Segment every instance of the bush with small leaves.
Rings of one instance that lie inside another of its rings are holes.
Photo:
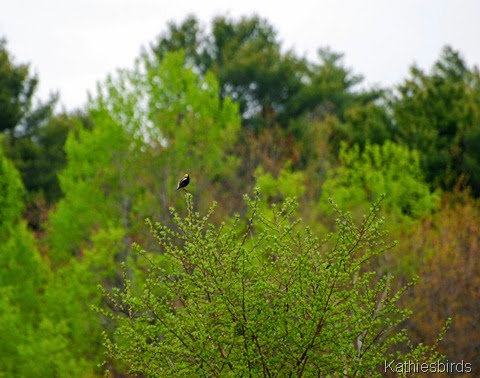
[[[237,216],[231,226],[209,224],[209,218],[214,211],[215,203],[203,218],[194,209],[192,196],[186,193],[187,213],[184,218],[170,209],[177,228],[173,229],[147,221],[158,242],[158,251],[147,251],[135,245],[136,252],[145,259],[148,272],[146,279],[132,279],[130,266],[124,268],[124,288],[104,293],[109,307],[99,310],[111,319],[114,328],[104,333],[108,360],[113,361],[116,369],[149,377],[184,376],[347,376],[352,377],[381,376],[384,361],[393,359],[426,362],[437,361],[440,357],[433,347],[411,345],[406,334],[399,326],[411,314],[409,310],[399,308],[397,301],[408,286],[398,292],[392,292],[390,285],[392,277],[388,275],[381,276],[369,266],[369,259],[393,247],[384,243],[383,220],[378,218],[379,203],[375,203],[360,225],[354,224],[351,216],[335,207],[338,217],[336,230],[321,240],[294,218],[297,203],[289,198],[280,206],[273,206],[269,215],[261,210],[258,190],[253,199],[246,197],[249,210],[245,220]]]
[[[406,146],[388,141],[381,145],[366,144],[362,152],[357,144],[350,148],[343,142],[339,155],[340,165],[335,169],[330,171],[322,187],[320,206],[323,211],[329,213],[330,209],[327,199],[331,198],[341,206],[349,208],[355,215],[365,213],[370,205],[384,194],[387,194],[382,209],[388,215],[391,223],[406,222],[426,216],[436,208],[439,197],[438,192],[432,192],[423,177],[418,154],[415,150],[411,150]]]

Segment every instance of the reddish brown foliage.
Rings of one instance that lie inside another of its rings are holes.
[[[410,325],[420,341],[430,343],[434,341],[448,317],[452,317],[453,322],[441,346],[441,350],[450,361],[466,361],[471,363],[473,368],[480,366],[480,214],[478,203],[464,194],[447,197],[442,207],[434,217],[421,225],[421,232],[416,233],[423,250],[427,252],[421,259],[420,280],[414,289],[412,307],[415,312]]]

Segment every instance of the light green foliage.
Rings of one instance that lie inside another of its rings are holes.
[[[214,19],[208,33],[195,16],[189,16],[181,24],[170,23],[167,31],[159,36],[158,41],[153,47],[153,53],[162,60],[168,52],[184,50],[188,61],[201,73],[211,70],[217,77],[222,98],[230,96],[239,103],[244,125],[247,129],[260,130],[280,126],[284,129],[290,129],[290,123],[302,115],[306,115],[321,119],[328,114],[334,114],[343,120],[345,110],[354,103],[364,104],[378,98],[379,91],[354,90],[356,84],[362,81],[362,77],[351,73],[342,63],[342,54],[335,53],[328,49],[319,49],[318,56],[319,64],[297,56],[293,51],[284,49],[275,29],[268,21],[257,16],[245,17],[236,20],[226,17],[218,17]]]
[[[113,310],[101,311],[116,324],[113,334],[105,333],[107,354],[130,374],[152,377],[185,376],[342,376],[382,376],[379,370],[385,359],[394,357],[389,351],[407,340],[405,332],[394,331],[409,315],[409,311],[397,308],[397,302],[403,291],[393,292],[390,287],[392,277],[378,275],[367,263],[373,256],[384,253],[389,247],[382,240],[381,222],[377,218],[378,204],[373,205],[373,211],[358,225],[354,224],[351,216],[338,210],[337,230],[321,241],[292,217],[297,205],[290,199],[266,213],[261,210],[257,191],[255,199],[246,198],[250,210],[248,219],[236,218],[233,226],[208,224],[215,204],[204,217],[193,210],[192,196],[186,193],[187,213],[183,218],[172,208],[175,227],[170,228],[158,223],[149,225],[159,244],[151,253],[136,246],[137,253],[149,263],[148,278],[141,286],[124,277],[124,288],[104,293]],[[411,361],[429,361],[439,357],[432,348],[421,346],[405,348]]]
[[[0,287],[0,333],[2,337],[2,342],[0,346],[0,377],[28,377],[86,377],[93,369],[78,356],[77,351],[73,348],[63,321],[59,322],[52,322],[44,306],[38,306],[34,309],[26,309],[19,306],[18,301],[8,288]],[[37,289],[32,295],[40,296]],[[45,311],[46,315],[41,315]]]
[[[278,199],[285,199],[288,197],[300,197],[305,193],[304,175],[302,171],[292,172],[290,168],[286,165],[280,172],[277,178],[273,177],[272,174],[263,171],[261,167],[257,168],[255,175],[257,179],[257,185],[261,190],[266,199],[269,200],[275,199],[277,203]]]
[[[71,290],[74,284],[71,280],[69,285],[63,285],[51,302],[45,292],[50,290],[52,277],[48,268],[39,256],[33,236],[28,230],[20,215],[23,205],[22,197],[24,192],[19,173],[0,151],[0,312],[0,333],[2,341],[0,345],[0,376],[11,377],[25,377],[84,376],[88,371],[88,365],[77,354],[77,348],[73,349],[67,323],[79,325],[79,313],[71,313],[68,319],[55,317],[52,311],[52,302],[64,307],[63,297],[74,294]]]
[[[258,129],[267,126],[272,126],[279,118],[287,125],[290,99],[297,94],[302,85],[301,81],[305,68],[303,61],[294,56],[293,52],[282,53],[280,41],[275,30],[266,20],[256,16],[246,17],[236,20],[225,17],[216,17],[212,22],[210,35],[207,34],[195,17],[191,16],[179,25],[171,23],[167,32],[159,36],[158,43],[152,48],[158,59],[163,59],[168,52],[184,50],[188,60],[202,74],[209,70],[215,74],[219,83],[221,98],[231,97],[239,103],[241,113],[248,127]]]
[[[147,88],[149,108],[149,119],[154,129],[158,131],[162,140],[156,140],[166,145],[161,168],[168,175],[164,178],[170,182],[178,180],[178,171],[187,170],[199,183],[204,178],[210,180],[218,177],[228,166],[227,154],[235,144],[240,124],[237,105],[228,97],[221,101],[219,95],[219,86],[215,78],[211,73],[207,73],[204,77],[200,77],[193,72],[191,68],[185,68],[185,57],[182,51],[167,55],[163,61],[149,64]],[[167,179],[173,176],[173,181]],[[196,175],[196,171],[203,174]]]
[[[99,90],[98,97],[91,102],[90,109],[97,111],[105,111],[117,122],[123,126],[141,144],[145,144],[144,148],[149,148],[175,168],[201,164],[205,165],[205,171],[212,175],[216,174],[223,167],[222,160],[225,153],[234,145],[240,120],[236,105],[228,98],[220,101],[218,84],[213,75],[208,73],[203,77],[198,76],[191,68],[185,67],[185,54],[181,51],[167,54],[163,60],[150,62],[146,56],[138,60],[133,71],[119,71],[117,79],[109,78]]]
[[[46,357],[46,353],[58,347],[53,333],[45,332],[45,324],[49,321],[40,314],[44,305],[41,294],[44,289],[48,275],[48,270],[41,259],[35,246],[35,241],[21,217],[24,189],[18,172],[10,161],[8,161],[0,149],[0,293],[0,333],[2,341],[0,345],[0,376],[13,377],[40,376],[54,376],[53,371],[49,369],[49,365],[55,363],[50,356]]]
[[[21,212],[23,208],[23,199],[24,189],[18,172],[10,161],[8,161],[0,149],[0,288],[10,287],[12,296],[21,309],[31,316],[38,303],[35,294],[37,286],[42,282],[42,264],[37,253],[32,235],[28,232],[24,223],[21,219]]]
[[[57,365],[57,369],[62,369],[57,376],[93,376],[102,357],[101,334],[103,327],[108,325],[100,322],[96,313],[90,309],[92,305],[98,306],[102,300],[101,293],[98,289],[98,285],[109,286],[116,282],[121,275],[117,272],[116,261],[120,251],[124,251],[124,230],[116,228],[109,228],[100,231],[92,237],[93,248],[83,250],[81,259],[71,261],[70,264],[58,268],[45,290],[44,299],[45,304],[44,315],[48,318],[47,329],[56,339],[55,343],[58,349],[58,357],[46,356],[45,360]]]
[[[70,135],[66,143],[67,167],[60,175],[60,185],[66,197],[58,203],[58,209],[51,215],[50,230],[50,244],[54,252],[53,258],[63,260],[73,254],[79,254],[81,248],[88,246],[93,232],[106,227],[123,227],[129,236],[135,233],[135,228],[146,216],[165,217],[163,213],[168,204],[180,198],[175,192],[177,182],[187,171],[192,177],[191,190],[204,191],[206,200],[212,193],[206,189],[213,182],[228,178],[223,174],[234,167],[235,159],[226,156],[235,142],[240,123],[236,105],[228,99],[221,101],[218,94],[218,85],[211,74],[201,78],[184,66],[184,54],[179,52],[167,55],[163,61],[148,65],[146,59],[137,62],[136,69],[120,71],[117,78],[109,78],[99,89],[98,96],[90,101],[89,115],[94,127],[90,129],[79,129],[77,133]]]
[[[127,196],[132,184],[132,167],[128,165],[134,159],[134,152],[129,152],[128,136],[122,127],[106,117],[99,119],[99,115],[96,119],[100,125],[92,130],[80,129],[77,135],[70,134],[65,147],[68,160],[67,168],[60,174],[60,182],[62,189],[66,195],[59,203],[56,211],[50,215],[50,245],[52,249],[51,258],[55,260],[66,259],[73,254],[78,255],[93,231],[95,225],[119,224],[126,215],[122,213],[122,196]]]
[[[236,106],[229,100],[219,101],[218,86],[211,75],[200,80],[190,69],[184,68],[183,53],[167,55],[164,62],[149,67],[137,65],[133,71],[120,71],[117,78],[110,78],[100,87],[98,96],[90,101],[89,117],[93,127],[80,127],[69,135],[66,143],[67,167],[59,176],[60,184],[65,196],[51,213],[47,239],[50,249],[49,254],[55,273],[45,291],[46,306],[52,326],[56,327],[59,343],[64,341],[74,349],[76,370],[93,373],[101,353],[101,324],[96,313],[89,311],[92,304],[98,305],[100,301],[97,285],[111,286],[118,284],[119,274],[114,267],[117,260],[129,263],[129,278],[141,276],[141,268],[133,267],[130,257],[131,241],[137,239],[148,241],[141,228],[145,217],[166,218],[164,210],[167,205],[182,198],[181,192],[175,193],[176,183],[186,171],[191,174],[192,184],[188,190],[202,190],[232,164],[224,156],[233,144],[240,124]],[[71,356],[65,352],[63,365],[58,364],[57,369],[66,369]]]
[[[228,98],[220,101],[218,84],[213,75],[208,73],[203,77],[196,75],[191,68],[185,67],[185,57],[183,51],[167,54],[162,61],[150,62],[146,56],[138,60],[135,69],[131,71],[120,71],[117,80],[110,79],[100,88],[98,98],[93,101],[90,106],[93,110],[105,112],[132,135],[141,152],[140,160],[136,165],[136,170],[144,169],[142,181],[148,184],[149,190],[160,194],[160,200],[163,208],[174,193],[177,181],[186,173],[190,173],[192,179],[191,188],[195,185],[200,191],[210,183],[221,179],[224,172],[234,168],[235,159],[228,154],[235,143],[240,124],[237,105]],[[149,203],[143,206],[149,207],[153,204]]]
[[[259,208],[266,214],[270,213],[268,211],[272,203],[277,203],[283,201],[288,198],[302,198],[305,192],[305,180],[304,173],[300,171],[292,172],[291,167],[287,164],[279,173],[278,177],[274,177],[271,173],[263,171],[262,167],[258,167],[255,172],[256,180],[256,185],[262,193],[262,197],[259,203]],[[270,216],[269,220],[273,221],[273,216]]]
[[[1,231],[9,231],[9,227],[19,221],[21,211],[23,208],[23,198],[25,191],[18,172],[14,167],[12,163],[6,159],[1,148],[0,151],[0,228]]]
[[[371,202],[376,200],[385,193],[385,211],[391,215],[405,220],[419,217],[426,214],[435,208],[438,198],[437,193],[431,193],[428,186],[424,181],[420,167],[418,154],[404,146],[387,141],[383,146],[367,144],[362,153],[357,145],[349,149],[343,143],[339,157],[340,163],[339,167],[329,173],[328,177],[323,186],[320,205],[324,211],[328,211],[327,199],[331,198],[342,206],[360,212],[365,212]]]
[[[98,320],[98,316],[89,308],[100,301],[97,285],[108,285],[119,279],[113,266],[116,259],[126,260],[130,248],[126,228],[130,226],[136,214],[132,211],[133,203],[142,195],[139,180],[142,172],[140,168],[136,170],[135,166],[139,160],[139,151],[132,142],[131,136],[104,111],[92,112],[91,119],[96,123],[92,129],[79,128],[75,134],[70,134],[66,144],[67,166],[60,176],[60,184],[66,195],[58,204],[57,209],[51,213],[47,240],[50,247],[49,256],[55,271],[45,291],[45,307],[54,332],[69,349],[59,351],[58,368],[64,370],[63,376],[80,376],[94,373],[101,354],[101,345],[100,341],[102,324]]]
[[[94,236],[95,249],[85,251],[82,259],[71,263],[56,270],[54,275],[46,271],[40,264],[40,259],[26,256],[18,252],[23,241],[30,241],[29,250],[30,256],[37,251],[33,248],[33,238],[27,233],[18,233],[20,240],[15,240],[18,249],[9,248],[17,253],[14,259],[17,264],[22,264],[16,269],[12,263],[7,268],[4,264],[5,251],[0,248],[0,265],[5,271],[14,273],[12,278],[0,272],[0,332],[2,339],[0,346],[0,376],[4,373],[6,377],[86,377],[94,376],[98,369],[97,365],[101,362],[101,331],[104,325],[99,322],[97,314],[89,309],[91,305],[99,305],[102,299],[97,285],[103,284],[108,285],[112,278],[119,276],[115,271],[115,255],[110,251],[123,249],[123,230],[109,229]],[[10,278],[10,285],[6,286],[6,278]]]

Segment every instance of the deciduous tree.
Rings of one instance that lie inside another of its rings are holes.
[[[105,293],[113,311],[103,312],[115,322],[115,332],[107,337],[105,343],[109,356],[130,374],[141,374],[149,377],[205,375],[218,376],[286,376],[290,375],[305,376],[319,375],[378,376],[385,360],[394,358],[391,350],[407,340],[405,333],[394,329],[409,316],[409,311],[396,307],[402,292],[391,292],[391,277],[379,275],[367,266],[369,259],[389,248],[382,242],[377,205],[358,227],[348,214],[340,212],[337,231],[321,241],[292,217],[296,204],[290,200],[273,207],[271,215],[260,210],[258,194],[254,200],[247,199],[251,214],[245,219],[236,218],[232,226],[208,224],[213,208],[204,216],[194,211],[191,194],[186,194],[187,212],[184,217],[171,209],[176,228],[170,228],[158,223],[150,226],[159,244],[149,252],[136,245],[136,250],[148,263],[148,278],[139,284],[125,278],[124,288]],[[415,361],[434,361],[439,357],[432,348],[420,345],[394,357]]]

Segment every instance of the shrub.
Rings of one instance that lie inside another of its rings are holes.
[[[349,149],[346,144],[342,144],[339,156],[340,166],[330,172],[323,186],[321,202],[322,211],[329,212],[328,203],[325,199],[331,198],[342,206],[364,213],[372,202],[378,200],[382,194],[386,194],[384,209],[394,220],[407,220],[420,218],[434,210],[438,201],[438,193],[431,192],[423,177],[417,152],[405,146],[388,141],[381,145],[366,145],[363,151],[356,145]]]
[[[135,245],[136,252],[147,261],[148,273],[145,279],[132,278],[132,266],[124,268],[124,287],[105,294],[109,307],[101,311],[113,320],[114,330],[105,333],[106,356],[117,363],[116,368],[150,377],[181,376],[310,376],[314,375],[381,376],[384,361],[392,359],[428,362],[439,359],[434,347],[411,346],[405,332],[397,327],[410,315],[410,311],[397,307],[397,301],[407,287],[398,292],[390,290],[391,275],[381,276],[368,265],[373,256],[383,253],[391,247],[383,242],[382,220],[378,219],[379,203],[374,204],[370,213],[359,226],[355,225],[350,214],[337,209],[338,216],[336,231],[321,240],[294,218],[297,203],[289,198],[280,206],[272,206],[270,215],[262,212],[257,191],[254,199],[246,198],[249,210],[245,220],[237,216],[231,226],[208,224],[214,205],[203,218],[194,210],[192,196],[186,193],[187,213],[184,218],[171,208],[176,230],[147,221],[158,242],[158,250],[148,252]],[[402,349],[405,353],[393,352]]]

